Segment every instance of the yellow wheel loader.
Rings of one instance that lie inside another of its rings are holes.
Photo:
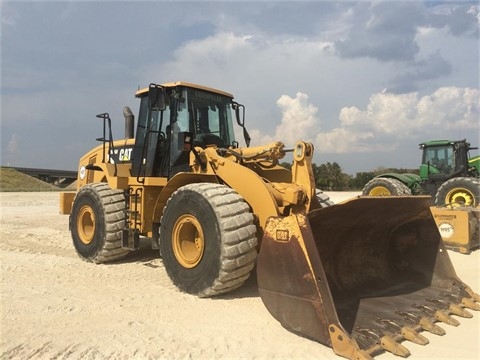
[[[256,267],[259,293],[267,309],[286,329],[333,348],[335,353],[349,359],[369,359],[385,350],[404,357],[410,353],[401,343],[406,340],[421,344],[429,343],[422,330],[441,336],[445,331],[437,323],[458,325],[457,317],[472,317],[468,309],[480,310],[480,297],[457,277],[429,209],[430,201],[427,196],[381,197],[361,197],[334,206],[323,193],[316,189],[312,169],[313,145],[302,140],[289,149],[279,141],[263,146],[249,147],[250,138],[245,128],[245,110],[229,93],[185,82],[154,84],[135,93],[141,104],[135,134],[131,109],[124,108],[126,135],[124,140],[112,140],[110,116],[105,113],[97,116],[103,121],[103,134],[98,140],[102,143],[79,160],[77,193],[62,193],[60,211],[70,215],[70,226],[74,247],[81,258],[98,263],[117,261],[139,246],[139,237],[151,239],[152,247],[159,250],[165,268],[173,283],[182,291],[202,297],[208,297],[232,291],[241,286]],[[246,147],[240,147],[234,136],[234,120],[243,132]],[[291,171],[279,166],[279,161],[291,152],[293,160]]]

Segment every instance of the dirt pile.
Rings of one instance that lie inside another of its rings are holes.
[[[58,191],[63,190],[58,187],[40,180],[28,175],[22,173],[14,169],[10,168],[0,167],[0,192],[25,192],[48,191]]]

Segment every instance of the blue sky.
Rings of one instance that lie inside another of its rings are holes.
[[[127,104],[136,113],[139,105],[134,97],[135,90],[152,82],[186,81],[198,83],[233,93],[236,100],[246,106],[246,122],[254,146],[278,140],[291,147],[299,139],[312,141],[315,146],[314,162],[319,164],[336,161],[349,175],[382,167],[418,167],[420,159],[419,143],[427,140],[467,138],[474,145],[480,145],[479,25],[480,7],[478,1],[258,1],[254,2],[226,1],[1,1],[1,165],[75,170],[80,156],[97,144],[95,138],[101,136],[101,122],[94,116],[105,111],[111,114],[115,137],[122,137],[124,129],[122,111]]]

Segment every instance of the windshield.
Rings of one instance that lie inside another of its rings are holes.
[[[454,151],[453,147],[449,145],[450,146],[439,146],[429,147],[425,149],[424,153],[423,164],[429,164],[434,167],[440,172],[447,174],[452,171],[455,167],[454,160]]]
[[[185,99],[178,108],[177,121],[181,131],[190,131],[197,137],[202,134],[208,134],[220,137],[226,146],[231,145],[234,140],[234,135],[231,110],[231,98],[207,91],[196,89],[187,88],[182,91],[182,98]]]

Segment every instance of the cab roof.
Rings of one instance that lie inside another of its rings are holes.
[[[421,143],[419,145],[421,148],[435,146],[439,146],[452,145],[456,143],[465,142],[465,138],[464,140],[434,140]]]
[[[233,95],[227,92],[220,90],[201,85],[188,82],[180,81],[176,81],[178,82],[170,82],[161,84],[161,86],[168,88],[172,88],[174,87],[181,86],[212,92],[221,95],[229,97],[233,99]],[[135,94],[136,97],[140,97],[148,93],[149,89],[148,87],[137,90]]]

